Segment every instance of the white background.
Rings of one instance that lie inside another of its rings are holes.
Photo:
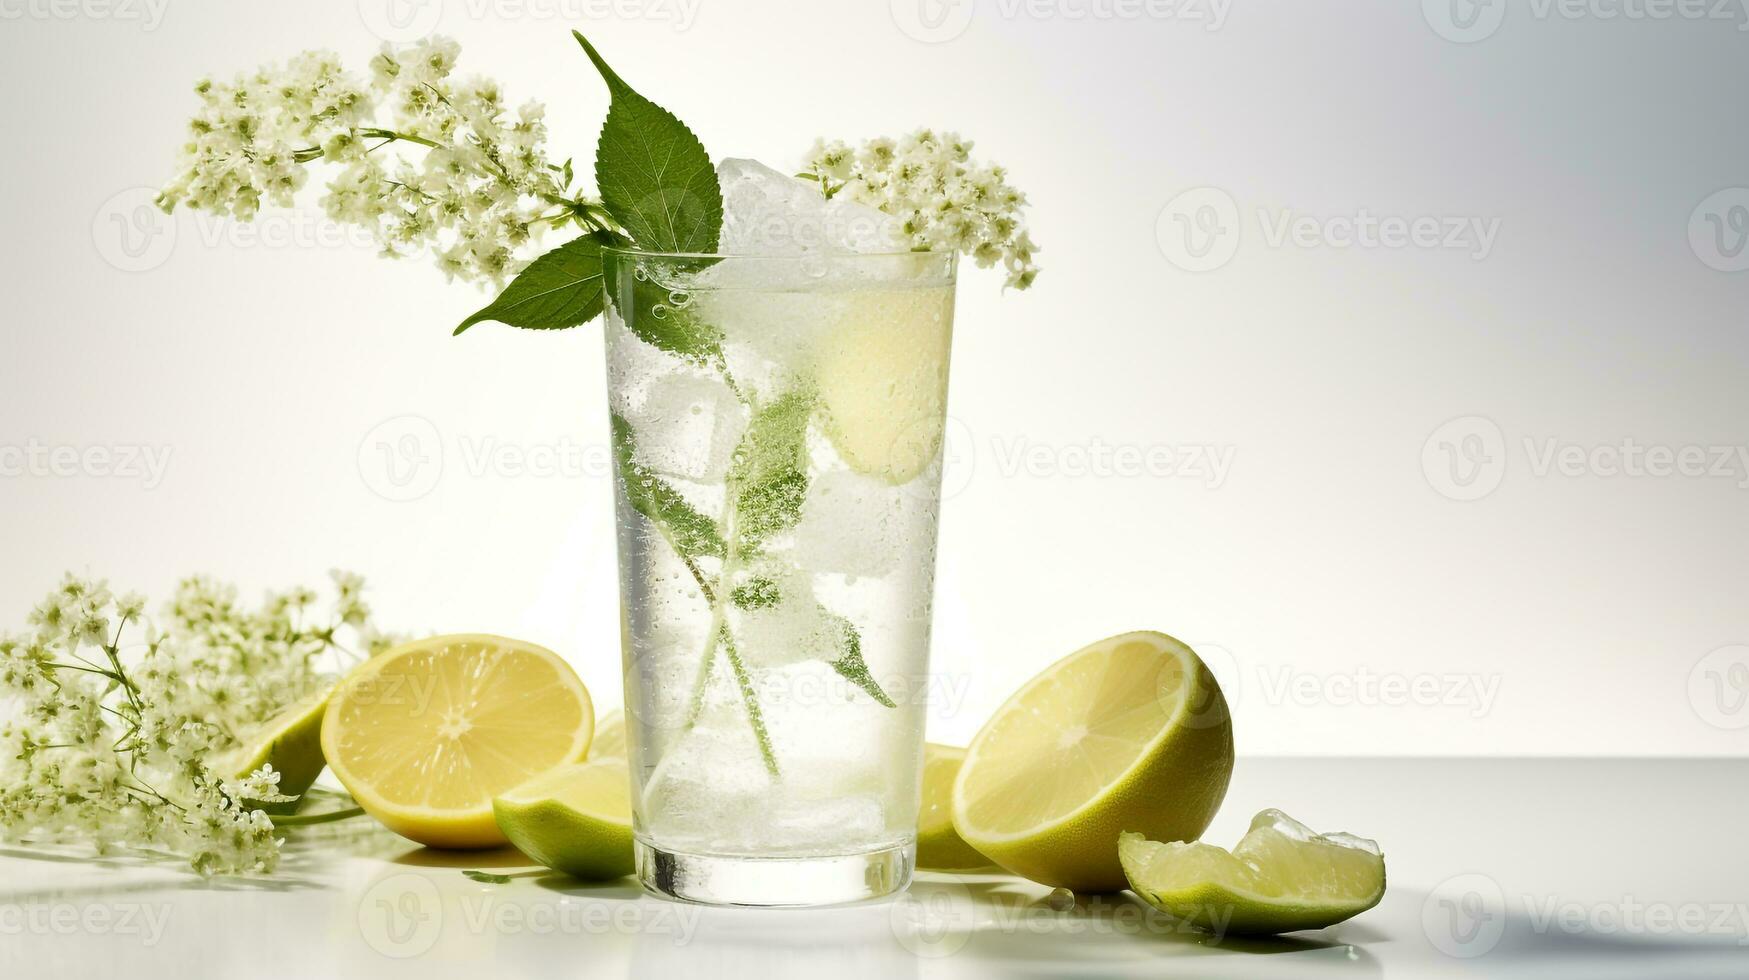
[[[1202,648],[1235,702],[1242,754],[1742,755],[1749,740],[1749,248],[1749,32],[1740,6],[1727,19],[1627,16],[1645,7],[1294,0],[758,2],[751,0],[370,0],[282,5],[160,0],[0,0],[0,77],[7,91],[0,406],[0,624],[14,627],[65,568],[159,595],[193,571],[238,580],[248,595],[347,568],[366,573],[387,626],[514,633],[562,651],[608,704],[620,688],[601,343],[595,327],[544,336],[485,326],[452,340],[448,329],[484,298],[420,262],[381,262],[307,209],[244,228],[138,210],[172,170],[195,81],[326,46],[360,69],[386,33],[403,39],[431,26],[463,42],[462,66],[548,103],[555,155],[589,160],[607,98],[567,32],[581,26],[631,84],[688,120],[712,151],[792,166],[816,135],[857,139],[927,125],[963,132],[1030,193],[1044,272],[1032,292],[1001,294],[994,273],[962,276],[937,621],[935,739],[962,740],[1025,677],[1084,643],[1124,629],[1162,628]],[[1335,223],[1365,213],[1376,219],[1453,219],[1469,230],[1456,247],[1351,245]],[[1726,460],[1724,475],[1623,473],[1611,452],[1632,444]],[[1156,461],[1210,452],[1231,462],[1223,474],[1120,471],[1089,462],[1121,445]],[[84,452],[144,447],[165,465],[157,477]],[[1303,216],[1320,223],[1299,245],[1276,229]],[[1549,448],[1580,447],[1577,463],[1544,466]]]

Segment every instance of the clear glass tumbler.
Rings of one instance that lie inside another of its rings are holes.
[[[956,259],[951,253],[742,256],[661,254],[606,250],[608,384],[615,460],[626,701],[639,876],[651,891],[688,901],[749,906],[810,906],[869,899],[905,888],[914,862]]]

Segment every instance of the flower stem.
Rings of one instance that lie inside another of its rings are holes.
[[[315,814],[296,814],[270,817],[275,827],[293,827],[323,824],[352,818],[366,814],[362,806],[344,809]]]

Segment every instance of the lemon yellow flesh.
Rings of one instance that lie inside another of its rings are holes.
[[[581,759],[589,747],[594,720],[589,694],[572,669],[558,655],[535,645],[495,636],[473,634],[434,637],[396,647],[354,669],[333,695],[322,726],[322,746],[330,767],[363,808],[391,829],[423,844],[445,847],[487,847],[504,843],[490,808],[494,796],[556,766]]]
[[[1120,835],[1120,858],[1132,888],[1148,903],[1180,920],[1215,933],[1241,935],[1270,934],[1327,927],[1376,906],[1386,887],[1385,861],[1375,842],[1345,834],[1318,835],[1276,809],[1257,813],[1247,834],[1231,852],[1206,843],[1156,842],[1131,832]]]
[[[922,796],[917,843],[917,867],[934,870],[963,870],[987,866],[991,862],[959,837],[952,824],[952,788],[966,753],[966,749],[931,743],[925,745]]]
[[[628,768],[624,758],[610,756],[558,767],[496,798],[493,805],[498,825],[509,841],[531,858],[548,867],[583,879],[602,880],[624,876],[633,872],[633,840]]]
[[[1231,724],[1225,701],[1211,673],[1190,648],[1165,634],[1144,631],[1119,635],[1088,646],[1051,666],[1009,699],[974,738],[953,789],[953,823],[965,842],[1003,867],[1041,883],[1084,891],[1116,891],[1126,886],[1115,843],[1121,830],[1142,830],[1159,839],[1195,839],[1208,825],[1225,794],[1233,759]]]
[[[613,758],[626,759],[628,751],[626,728],[622,710],[616,708],[601,716],[596,723],[593,739],[589,748],[588,757],[591,761],[601,758]]]

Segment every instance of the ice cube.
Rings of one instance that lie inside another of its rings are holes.
[[[640,405],[629,415],[635,429],[638,460],[658,474],[703,483],[721,482],[726,472],[733,452],[746,425],[745,411],[731,389],[721,379],[683,372],[669,372],[652,380]]]
[[[886,829],[886,815],[880,796],[872,794],[850,796],[835,796],[778,806],[770,813],[771,835],[783,840],[796,842],[802,846],[812,845],[829,847],[836,843],[879,839]]]
[[[800,564],[816,572],[830,572],[856,576],[881,576],[893,571],[908,556],[926,558],[931,554],[927,501],[902,487],[849,470],[830,470],[818,476],[810,488],[795,534],[795,553]]]
[[[727,158],[719,165],[718,174],[724,201],[724,215],[719,247],[721,252],[762,255],[799,255],[811,252],[897,252],[908,248],[899,220],[879,210],[841,197],[825,198],[818,183],[794,178],[750,159]]]
[[[730,624],[743,660],[754,669],[770,670],[810,660],[831,660],[839,656],[837,626],[816,598],[809,575],[793,569],[779,569],[775,564],[770,570],[756,569],[742,577],[736,589]]]

